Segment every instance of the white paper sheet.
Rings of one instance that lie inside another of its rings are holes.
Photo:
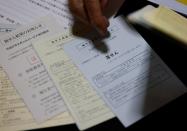
[[[160,4],[166,6],[174,10],[187,15],[187,6],[186,2],[187,4],[186,0],[147,0],[158,4]]]
[[[74,123],[74,122],[71,116],[67,111],[63,113],[60,114],[52,119],[49,120],[41,124],[37,124],[33,118],[32,114],[31,113],[28,109],[26,105],[24,103],[22,99],[16,91],[16,90],[12,84],[3,68],[0,66],[0,113],[0,130],[3,131],[9,131],[28,130],[32,129],[50,127],[60,125],[65,125]],[[0,35],[3,35],[17,28],[19,28],[19,25],[15,25],[11,24],[0,23]]]
[[[63,125],[70,124],[74,123],[74,122],[70,114],[67,112],[62,113],[52,119],[49,120],[43,123],[39,124],[34,120],[32,115],[30,111],[29,111],[27,107],[24,103],[21,97],[19,96],[5,72],[1,66],[0,67],[0,112],[0,131],[14,131],[27,130],[39,128],[50,127],[59,125]]]
[[[186,89],[179,79],[174,75],[155,53],[148,45],[141,36],[128,26],[122,18],[117,18],[111,22],[109,29],[110,33],[110,37],[102,41],[97,40],[98,37],[93,34],[88,34],[93,37],[93,40],[91,41],[83,39],[78,39],[68,42],[64,46],[64,51],[68,54],[83,73],[90,83],[94,88],[101,96],[112,110],[116,116],[120,119],[124,126],[128,126],[139,120],[145,116],[150,113],[172,100],[186,92]],[[99,44],[103,49],[104,47],[102,44],[105,44],[105,52],[106,52],[108,47],[108,53],[104,53],[95,48],[92,41],[96,44],[98,48]]]
[[[41,17],[43,17],[47,15],[51,15],[52,16],[56,19],[58,23],[64,26],[64,28],[65,28],[69,27],[72,23],[72,16],[70,15],[68,6],[67,1],[69,0],[1,0],[0,3],[0,21],[2,20],[8,22],[6,23],[15,24],[27,24]]]
[[[53,20],[53,17],[40,18],[43,19],[25,27],[22,27],[17,30],[11,32],[4,36],[0,37],[0,61],[3,68],[4,68],[13,84],[23,99],[29,109],[32,113],[34,117],[38,122],[42,122],[62,112],[66,111],[66,108],[62,99],[62,98],[48,74],[44,67],[42,62],[41,62],[32,46],[32,42],[37,41],[35,40],[43,39],[61,31],[63,31],[61,27]]]
[[[49,73],[49,74],[54,81],[69,109],[76,123],[80,130],[84,130],[91,127],[101,123],[114,117],[113,113],[111,111],[106,105],[102,99],[101,99],[97,93],[90,85],[78,68],[74,65],[70,58],[66,54],[62,48],[63,44],[73,39],[72,35],[68,33],[63,33],[61,34],[53,37],[48,39],[49,40],[44,40],[34,43],[33,45],[44,64]]]

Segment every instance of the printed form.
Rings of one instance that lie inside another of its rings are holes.
[[[17,24],[26,24],[31,22],[34,20],[44,16],[49,15],[53,16],[59,23],[60,24],[64,26],[64,28],[70,28],[72,25],[74,20],[69,10],[68,4],[68,0],[17,0],[19,1],[11,0],[7,0],[5,1],[1,0],[0,3],[0,23],[4,23]],[[121,6],[123,4],[124,0],[116,0],[114,1],[110,0],[108,3],[108,5],[105,14],[108,17],[113,17]]]
[[[9,131],[22,130],[26,130],[40,128],[49,127],[53,126],[70,124],[74,123],[74,122],[71,116],[68,112],[65,112],[43,123],[39,124],[36,123],[32,115],[24,103],[22,99],[16,91],[3,68],[0,66],[0,113],[0,130],[3,131]],[[6,24],[0,24],[0,35],[6,34],[6,33],[11,31],[14,30],[19,27],[18,25]]]
[[[43,123],[39,124],[36,123],[32,115],[24,103],[21,97],[19,96],[5,72],[1,66],[0,68],[0,113],[0,130],[3,131],[27,130],[32,129],[48,127],[60,125],[70,124],[74,123],[72,118],[68,112],[65,112]]]
[[[71,26],[72,25],[72,21],[73,19],[69,11],[68,4],[68,0],[17,0],[19,1],[11,0],[1,0],[0,3],[0,23],[4,23],[5,22],[11,24],[27,24],[34,21],[39,18],[44,16],[49,15],[53,16],[57,21],[60,24],[65,28],[67,28]]]
[[[70,58],[66,54],[63,49],[63,45],[67,42],[72,40],[73,39],[72,34],[71,36],[69,32],[65,34],[61,34],[48,40],[37,42],[33,44],[37,52],[44,64],[50,75],[58,88],[72,115],[80,130],[83,130],[88,128],[105,121],[114,117],[113,113],[110,110],[93,89],[80,71],[73,63]]]
[[[126,24],[123,18],[119,17],[112,21],[110,27],[109,26],[110,37],[103,40],[96,39],[99,38],[93,34],[88,35],[93,36],[92,40],[88,40],[80,38],[77,38],[71,41],[64,44],[63,47],[66,53],[71,57],[73,61],[82,72],[89,82],[105,101],[119,119],[123,124],[124,126],[128,126],[139,120],[145,116],[150,113],[172,100],[186,92],[186,88],[179,79],[178,79],[155,53],[144,40],[144,39]],[[103,47],[107,49],[106,53],[101,52],[100,50],[96,49],[94,45],[98,45],[100,44],[103,49]]]
[[[62,28],[54,21],[53,17],[45,17],[39,21],[28,26],[20,28],[5,35],[0,38],[0,59],[1,65],[8,75],[13,84],[29,109],[32,113],[34,118],[39,122],[43,122],[48,119],[67,110],[62,98],[53,82],[49,76],[43,65],[32,46],[32,42],[37,40],[46,38],[58,32],[62,31]]]
[[[20,26],[18,25],[12,24],[8,24],[0,23],[0,36],[5,34],[6,33],[11,31],[14,30]]]

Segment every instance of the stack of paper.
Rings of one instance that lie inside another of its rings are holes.
[[[72,118],[66,110],[66,106],[63,104],[62,97],[58,92],[47,72],[46,72],[42,63],[36,53],[32,48],[32,42],[51,36],[58,32],[62,32],[66,29],[71,27],[72,23],[72,17],[69,12],[67,0],[52,1],[52,0],[39,1],[31,0],[17,1],[10,0],[6,1],[1,1],[0,10],[1,10],[0,17],[0,29],[1,35],[10,31],[21,25],[27,25],[19,29],[2,37],[1,41],[10,44],[4,44],[3,47],[7,46],[1,56],[3,69],[1,66],[1,71],[4,72],[4,68],[9,76],[9,77],[2,75],[2,83],[6,80],[9,84],[8,87],[16,86],[17,92],[10,90],[5,90],[5,84],[1,84],[2,92],[2,111],[6,109],[6,112],[2,112],[0,128],[4,130],[20,130],[52,126],[59,125],[68,124],[73,122]],[[83,80],[83,84],[81,85],[86,87],[83,93],[88,93],[82,99],[80,95],[80,104],[76,106],[83,106],[76,113],[75,115],[78,119],[78,126],[80,122],[80,129],[85,129],[100,123],[106,120],[111,119],[114,115],[99,97],[89,86],[87,82]],[[14,104],[4,98],[6,98],[10,96],[3,93],[7,91],[16,95],[13,101],[19,101],[18,103]],[[51,23],[54,18],[39,18],[47,15],[53,15],[61,26],[60,26],[54,21]],[[4,116],[8,110],[13,110],[17,113],[11,113],[7,118]],[[28,110],[26,106],[29,108],[36,121],[40,122],[39,126],[34,121]],[[27,106],[24,105],[18,96],[17,91]],[[122,4],[122,0],[118,0],[116,6]],[[55,115],[59,114],[57,118],[51,119]],[[11,104],[11,107],[7,107],[6,103]],[[15,62],[17,64],[12,64],[11,60]],[[42,123],[48,119],[52,120]],[[36,22],[33,22],[37,19],[41,19]],[[6,66],[10,66],[6,71]],[[88,99],[86,98],[92,96],[92,98]],[[113,7],[113,11],[117,11]],[[10,78],[12,82],[8,79]],[[86,90],[89,87],[87,92]],[[30,25],[26,24],[30,23]]]
[[[0,30],[1,34],[0,39],[0,105],[0,130],[24,130],[76,123],[80,130],[84,130],[117,116],[124,126],[129,126],[160,107],[186,92],[186,88],[182,83],[163,62],[136,31],[127,25],[122,17],[115,18],[111,17],[109,30],[110,36],[101,40],[97,33],[93,32],[86,32],[86,37],[91,39],[81,38],[72,35],[71,28],[73,22],[67,6],[67,0],[21,0],[17,2],[10,0],[0,2]],[[102,52],[100,48],[105,48],[106,52]],[[124,2],[119,0],[117,6]],[[14,7],[9,3],[14,3]],[[19,9],[25,9],[24,12]]]

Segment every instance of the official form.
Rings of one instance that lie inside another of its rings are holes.
[[[109,28],[110,36],[103,40],[96,35],[92,33],[88,34],[92,40],[88,40],[80,38],[66,43],[63,47],[66,53],[71,57],[73,61],[79,68],[90,83],[105,101],[115,114],[125,126],[128,126],[139,120],[148,114],[152,112],[165,104],[186,92],[186,88],[181,82],[171,71],[163,62],[158,56],[149,46],[140,35],[136,32],[127,24],[123,18],[119,17],[112,20]],[[104,52],[100,48],[105,48]]]
[[[29,109],[32,113],[34,117],[38,122],[42,122],[62,112],[66,111],[66,108],[61,96],[55,86],[44,67],[42,62],[41,62],[32,46],[32,42],[33,42],[39,39],[43,39],[63,30],[53,19],[53,17],[45,17],[40,20],[28,26],[22,27],[17,30],[11,32],[6,35],[3,35],[0,39],[0,53],[1,65],[8,75],[13,84],[23,99]]]

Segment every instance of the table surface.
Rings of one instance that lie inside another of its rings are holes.
[[[186,130],[187,128],[186,122],[187,120],[187,106],[186,108],[185,104],[187,101],[187,94],[185,94],[161,108],[142,119],[131,126],[127,128],[126,128],[121,124],[117,118],[112,119],[98,125],[87,130],[87,131],[106,130],[106,131],[111,130],[119,131],[123,130],[151,130],[153,129],[158,130],[169,129]],[[187,48],[185,48],[178,42],[172,39],[167,37],[163,34],[148,30],[143,28],[144,27],[134,26],[137,30],[147,42],[170,68],[179,78],[186,86],[187,84],[187,62],[185,62],[185,61],[187,57]],[[126,0],[119,12],[118,15],[122,15],[121,14],[125,16],[131,12],[140,8],[148,4],[153,4],[151,5],[158,6],[144,0]],[[67,130],[72,131],[78,131],[78,128],[73,124],[71,125],[61,126],[42,129],[37,129],[36,131],[58,130],[67,131]]]

